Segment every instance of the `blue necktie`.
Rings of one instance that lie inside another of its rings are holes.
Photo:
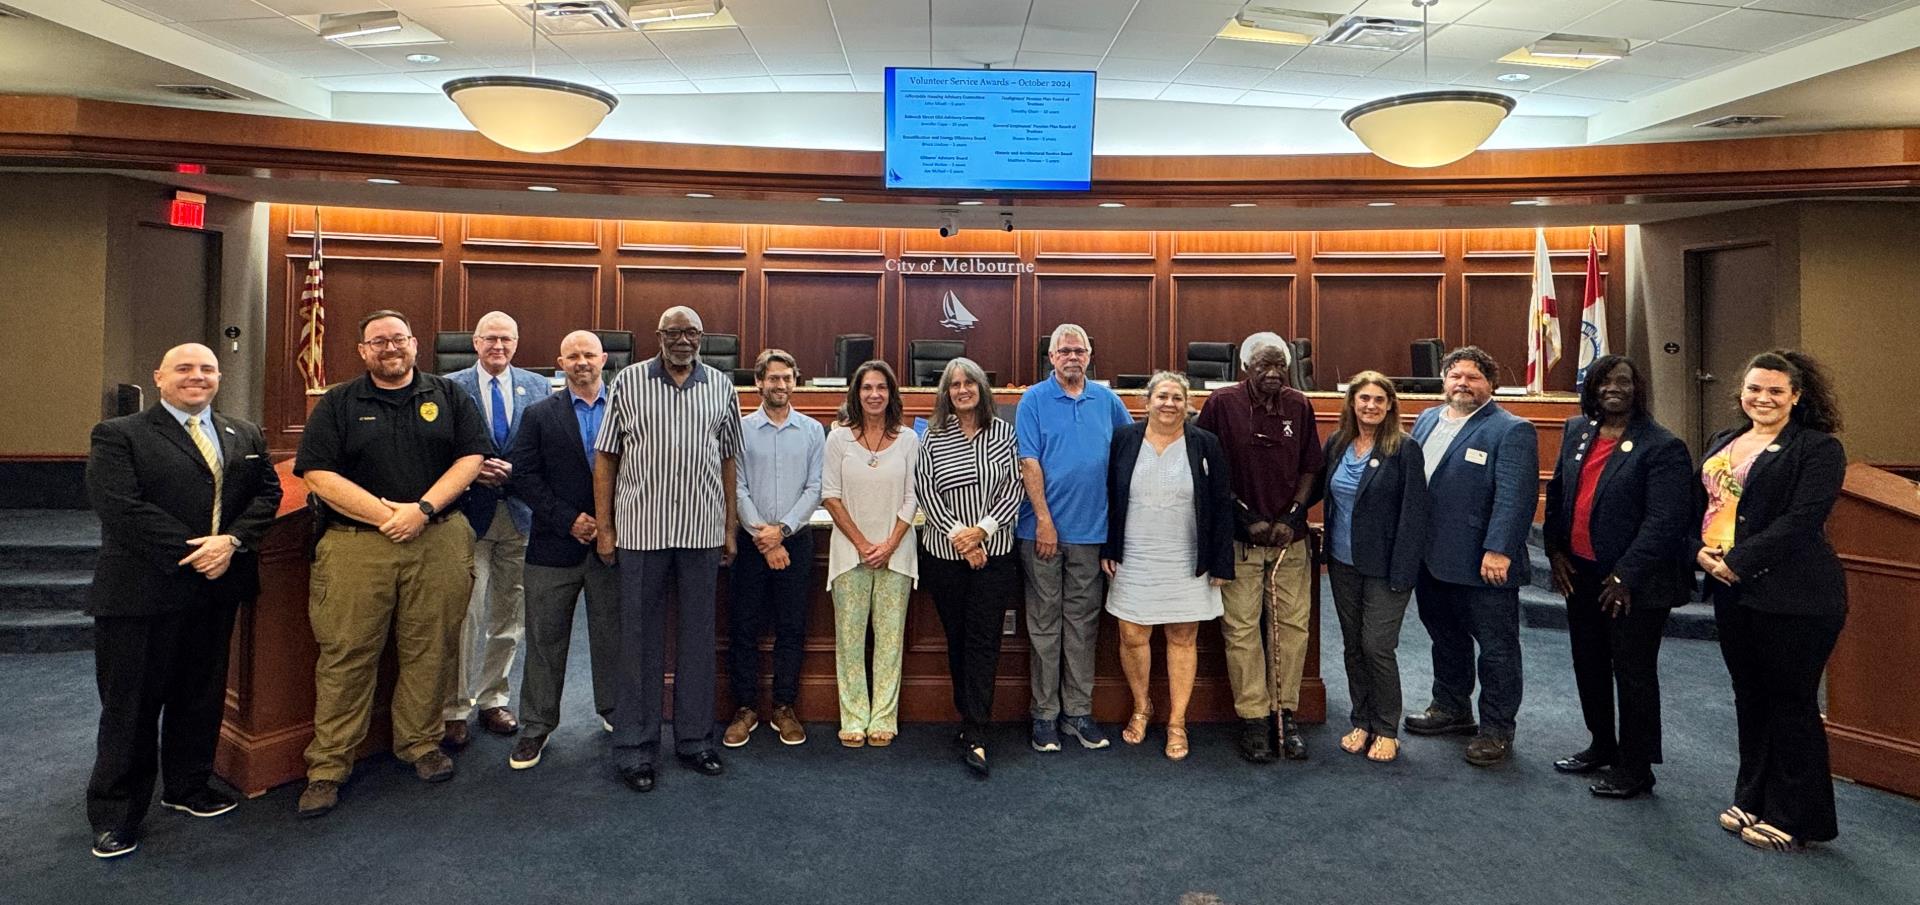
[[[500,377],[494,376],[491,383],[492,430],[493,440],[496,450],[504,449],[507,443],[509,426],[506,404],[500,385]]]

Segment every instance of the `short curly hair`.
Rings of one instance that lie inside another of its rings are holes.
[[[1439,364],[1439,372],[1443,377],[1453,365],[1461,361],[1469,361],[1475,364],[1488,381],[1495,386],[1500,386],[1500,368],[1496,360],[1489,354],[1477,346],[1469,345],[1454,349],[1445,356]]]

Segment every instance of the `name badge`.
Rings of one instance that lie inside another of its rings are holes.
[[[1485,465],[1488,460],[1488,455],[1486,451],[1478,449],[1473,449],[1469,448],[1464,455],[1465,460],[1470,463],[1480,465]]]

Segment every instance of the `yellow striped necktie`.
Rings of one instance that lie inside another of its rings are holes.
[[[214,489],[210,535],[217,535],[220,531],[222,486],[223,476],[218,457],[212,443],[200,426],[200,416],[194,415],[187,420],[187,427],[189,435],[205,460],[213,476]]]

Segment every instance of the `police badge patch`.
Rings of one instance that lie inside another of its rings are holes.
[[[421,403],[419,413],[422,420],[430,423],[436,420],[439,412],[437,404],[431,401]]]

